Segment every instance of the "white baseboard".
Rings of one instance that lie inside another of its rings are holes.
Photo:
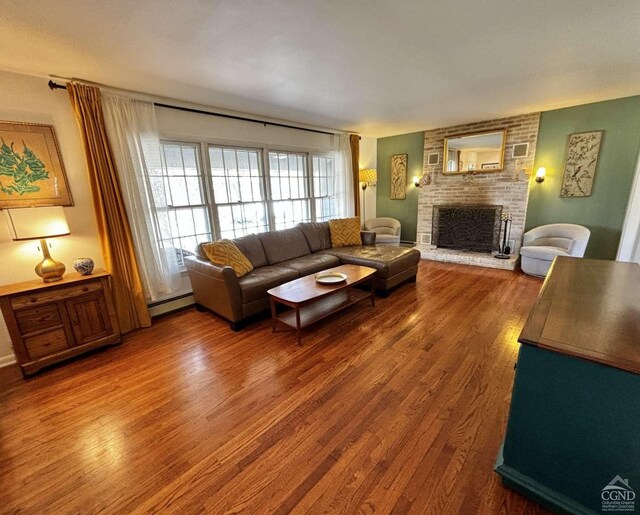
[[[0,368],[8,366],[16,363],[16,359],[14,355],[13,354],[1,357],[0,358]]]

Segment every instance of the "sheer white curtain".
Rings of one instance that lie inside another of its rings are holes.
[[[336,165],[335,174],[336,216],[340,218],[352,217],[355,216],[355,206],[354,185],[352,175],[352,159],[351,148],[348,134],[333,136],[333,150]]]
[[[161,150],[154,107],[152,103],[102,92],[102,104],[107,132],[117,166],[120,184],[134,240],[147,300],[153,301],[166,297],[178,290],[180,283],[180,274],[178,258],[170,242],[165,248],[164,241],[171,242],[171,230],[168,217],[166,196],[163,185],[152,181],[151,175],[161,176]]]

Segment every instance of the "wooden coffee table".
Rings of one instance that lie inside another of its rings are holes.
[[[375,307],[374,276],[377,271],[373,268],[356,265],[342,265],[337,267],[326,270],[344,273],[348,277],[344,282],[333,285],[325,285],[316,282],[314,274],[291,281],[269,290],[272,318],[272,331],[275,332],[278,321],[296,329],[298,346],[302,344],[301,335],[302,329],[330,315],[368,298]],[[294,309],[279,314],[275,311],[277,302]],[[370,280],[370,291],[360,290],[352,287]]]

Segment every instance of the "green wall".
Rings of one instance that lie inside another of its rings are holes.
[[[604,259],[615,259],[640,148],[640,96],[626,98],[543,112],[541,118],[537,144],[534,171],[541,166],[546,167],[547,177],[543,183],[531,182],[526,223],[527,229],[544,224],[562,222],[584,225],[591,230],[591,237],[585,257]],[[604,130],[591,197],[581,198],[559,198],[567,139],[570,134],[592,130]]]
[[[376,213],[377,217],[390,217],[398,219],[402,225],[401,240],[406,241],[415,241],[417,232],[417,219],[418,189],[413,185],[412,176],[422,176],[423,165],[424,131],[377,139],[377,172]],[[390,200],[391,172],[391,156],[395,154],[408,154],[407,191],[406,200]]]

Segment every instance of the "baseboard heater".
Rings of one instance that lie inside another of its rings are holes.
[[[192,291],[177,296],[157,301],[147,305],[149,309],[151,316],[155,317],[172,313],[180,310],[195,304]]]

